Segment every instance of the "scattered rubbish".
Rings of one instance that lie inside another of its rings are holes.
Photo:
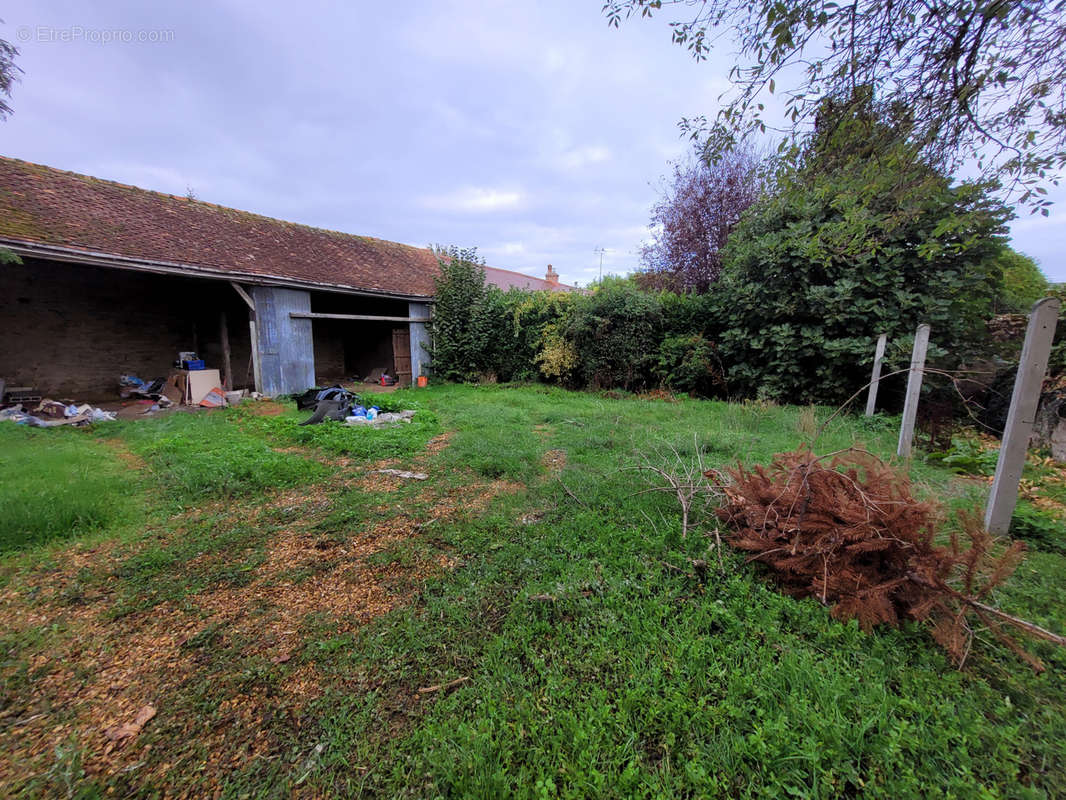
[[[105,730],[105,736],[115,742],[120,743],[136,737],[150,720],[156,716],[157,711],[155,707],[150,705],[145,705],[138,712],[132,721]]]
[[[386,474],[408,479],[425,480],[428,478],[428,474],[423,473],[388,468],[384,469],[371,470],[371,474]]]
[[[44,398],[34,407],[28,410],[25,404],[20,403],[0,410],[0,421],[4,420],[35,427],[54,427],[64,425],[82,426],[96,422],[113,421],[117,418],[115,414],[86,404],[80,405],[64,403]]]
[[[162,398],[166,398],[167,404],[180,401],[180,396],[177,400],[173,400],[166,395],[167,379],[157,378],[147,382],[134,375],[125,374],[119,377],[120,393],[121,399],[142,398],[158,402]]]
[[[5,402],[13,404],[22,404],[42,401],[43,397],[37,388],[29,387],[9,387],[6,391],[6,397]]]
[[[185,393],[185,381],[184,376],[179,373],[172,373],[167,379],[165,384],[162,390],[165,397],[173,404],[179,404],[183,401]]]
[[[237,390],[233,391],[228,391],[223,394],[228,405],[235,405],[241,402],[244,398],[245,394],[244,390]]]
[[[222,391],[217,388],[223,385],[219,369],[199,369],[201,370],[179,372],[178,376],[184,378],[184,402],[189,405],[200,405],[201,401],[213,390]]]
[[[199,401],[199,405],[203,407],[212,408],[224,407],[226,404],[226,399],[222,389],[218,387],[214,387]]]
[[[298,424],[303,425],[319,424],[327,420],[343,421],[352,426],[364,425],[381,426],[401,422],[409,422],[416,412],[410,410],[398,412],[382,412],[378,406],[365,407],[359,396],[340,386],[333,386],[325,389],[313,388],[296,398],[297,407],[301,409],[314,408],[312,416]]]
[[[319,400],[319,395],[326,390],[321,387],[312,387],[307,390],[296,398],[297,410],[305,410],[314,408],[317,404]]]
[[[339,386],[335,386],[325,389],[319,390],[315,396],[315,410],[311,417],[298,424],[302,426],[321,423],[327,419],[340,421],[348,417],[353,404],[360,400],[357,396]],[[302,398],[306,397],[307,392]]]
[[[380,427],[397,423],[410,423],[416,412],[412,410],[406,410],[399,412],[379,412],[371,416],[371,411],[368,411],[366,415],[362,416],[355,415],[346,417],[344,420],[345,424],[352,426],[369,425],[375,427]]]

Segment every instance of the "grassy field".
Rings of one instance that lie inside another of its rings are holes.
[[[782,597],[758,568],[729,553],[720,571],[705,528],[681,539],[678,508],[631,467],[672,450],[712,466],[762,462],[810,437],[829,410],[568,393],[557,389],[449,386],[394,394],[392,402],[417,405],[416,424],[385,431],[295,425],[301,415],[268,404],[77,431],[1,430],[5,474],[18,473],[18,483],[0,485],[4,508],[16,508],[0,565],[0,738],[0,794],[30,797],[646,797],[1057,797],[1066,791],[1066,656],[1047,645],[1032,646],[1049,668],[1038,676],[988,636],[980,636],[964,670],[956,670],[919,627],[866,633],[831,620],[820,604]],[[1026,561],[994,602],[1060,634],[1065,628],[1063,533],[1043,531]],[[895,420],[846,417],[832,421],[815,448],[823,453],[861,442],[882,455],[895,449]],[[953,476],[944,465],[916,461],[911,474],[951,509],[979,505],[988,484]],[[374,472],[392,468],[425,472],[425,482]],[[712,561],[706,576],[686,568],[693,557]]]

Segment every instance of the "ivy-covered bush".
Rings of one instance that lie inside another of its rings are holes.
[[[595,388],[615,387],[632,390],[654,385],[657,357],[662,337],[663,317],[659,295],[641,291],[631,279],[608,279],[592,293],[574,299],[564,330],[565,338],[575,347],[579,360],[577,371],[580,383]]]
[[[512,289],[505,293],[490,287],[491,304],[496,321],[489,359],[491,371],[502,381],[533,381],[542,376],[564,383],[570,383],[572,371],[576,365],[571,357],[562,358],[562,354],[567,348],[559,349],[561,323],[569,314],[573,299],[570,293],[533,291]],[[557,366],[545,372],[543,354],[549,351],[559,356],[552,362]]]
[[[714,344],[698,332],[681,335],[667,336],[661,344],[655,372],[662,384],[675,390],[705,397],[726,394],[727,383],[724,369]]]

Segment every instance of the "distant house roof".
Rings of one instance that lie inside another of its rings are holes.
[[[433,296],[440,265],[433,250],[283,221],[194,199],[167,194],[0,156],[0,244],[26,255],[132,269],[385,296],[425,299]],[[498,268],[486,268],[486,281],[506,290],[513,287],[537,290],[571,291],[575,288],[561,284],[549,265],[549,281]]]
[[[432,297],[439,264],[432,250],[301,225],[183,197],[156,192],[0,156],[0,243],[25,254],[155,271],[189,273],[222,278],[401,297],[424,298]]]
[[[489,267],[485,267],[486,279],[487,283],[494,285],[506,291],[512,288],[533,290],[560,291],[568,292],[573,291],[579,291],[575,287],[560,283],[556,280],[547,280],[512,271]]]

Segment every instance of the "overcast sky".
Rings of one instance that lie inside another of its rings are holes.
[[[14,115],[0,126],[0,154],[180,195],[192,190],[199,199],[303,223],[418,245],[476,246],[490,265],[541,276],[550,262],[565,282],[586,284],[597,277],[601,247],[604,273],[624,274],[635,268],[660,178],[688,148],[676,125],[681,116],[713,115],[731,63],[727,49],[700,65],[672,43],[664,20],[634,21],[617,30],[607,28],[599,0],[456,0],[338,3],[300,2],[23,2],[5,3],[0,36],[20,46],[23,75],[13,94]],[[1015,247],[1036,258],[1051,279],[1066,282],[1066,189],[1055,189],[1051,218],[1033,217],[1024,209],[1012,229]]]

